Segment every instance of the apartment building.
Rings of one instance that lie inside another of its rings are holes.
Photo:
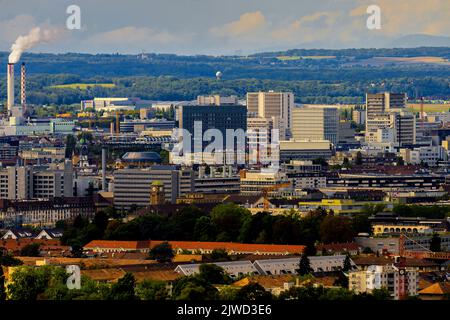
[[[335,106],[319,105],[305,105],[301,107],[292,108],[292,128],[291,126],[292,138],[295,140],[327,140],[331,142],[335,145],[339,142],[339,114],[338,110]]]
[[[399,299],[417,295],[419,283],[419,278],[418,269],[413,267],[397,267],[393,265],[375,265],[369,266],[366,270],[356,271],[349,272],[349,289],[354,291],[357,293],[370,293],[375,289],[379,289],[386,288],[394,299],[398,300]]]
[[[430,147],[422,147],[411,149],[400,149],[400,155],[407,164],[421,164],[425,163],[429,166],[436,166],[439,161],[444,161],[448,160],[448,155],[446,151],[443,147],[439,146],[432,146]]]
[[[150,205],[151,182],[160,181],[164,184],[165,201],[171,203],[176,203],[176,198],[194,191],[194,175],[192,169],[184,168],[179,166],[165,165],[156,165],[146,168],[127,168],[114,171],[114,206],[127,209],[134,205],[141,207]]]
[[[63,163],[55,164],[51,164],[47,166],[18,166],[10,167],[0,170],[0,198],[7,199],[48,199],[54,197],[72,197],[74,193],[73,186],[73,177],[74,173],[72,164],[70,160],[67,160]]]

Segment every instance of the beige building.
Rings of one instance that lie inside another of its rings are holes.
[[[288,162],[294,160],[312,160],[320,158],[327,159],[331,158],[333,154],[333,147],[330,141],[326,140],[290,140],[288,141],[280,141],[280,147],[279,156],[281,162]]]
[[[269,189],[279,185],[290,184],[289,180],[285,174],[280,172],[249,171],[243,170],[241,171],[240,188],[241,194],[248,195],[256,195],[261,194],[264,190],[271,191],[267,189]],[[290,188],[289,186],[285,187],[279,188],[280,190]],[[277,191],[277,188],[272,191]]]
[[[335,106],[317,105],[303,105],[305,106],[293,108],[292,113],[292,128],[291,126],[292,138],[295,140],[327,140],[336,145],[339,139],[339,114],[338,110]]]
[[[291,114],[292,110],[294,107],[294,94],[290,92],[278,92],[271,91],[267,92],[251,92],[247,93],[247,109],[252,117],[258,117],[270,119],[274,119],[274,127],[280,128],[280,139],[283,139],[289,131],[292,123]]]
[[[217,106],[224,105],[236,105],[238,104],[238,100],[237,96],[231,95],[233,96],[208,95],[210,96],[208,96],[201,95],[197,97],[197,104],[200,105],[213,105]]]

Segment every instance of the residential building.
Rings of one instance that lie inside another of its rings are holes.
[[[299,268],[300,257],[294,257],[292,258],[275,259],[255,260],[254,262],[255,268],[258,270],[259,274],[266,275],[295,274]],[[346,255],[334,255],[330,256],[309,256],[310,266],[313,270],[313,272],[331,272],[341,270],[343,267]],[[351,265],[356,269],[354,262],[350,258]]]
[[[251,261],[234,261],[232,262],[215,262],[214,264],[224,269],[225,272],[232,278],[237,278],[246,275],[253,275],[258,274],[258,271],[252,263]],[[182,274],[185,276],[190,276],[200,273],[199,269],[202,264],[181,264],[176,267],[175,272]]]
[[[429,166],[437,166],[439,161],[448,161],[448,155],[446,151],[443,147],[439,146],[431,146],[429,147],[420,147],[412,149],[400,149],[400,155],[403,159],[405,163],[410,164],[425,164]]]
[[[399,299],[417,295],[419,283],[419,277],[417,268],[408,267],[408,268],[397,267],[393,265],[372,265],[365,270],[357,271],[353,271],[349,273],[349,289],[357,293],[372,293],[374,289],[379,289],[386,288],[394,299],[398,300]]]
[[[18,166],[10,167],[0,170],[0,198],[7,199],[47,199],[55,197],[72,197],[74,193],[73,186],[73,167],[70,160],[67,160],[63,163],[55,164],[51,164],[47,166]]]

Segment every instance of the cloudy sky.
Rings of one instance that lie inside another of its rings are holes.
[[[399,43],[403,44],[412,41],[410,35],[429,35],[413,41],[431,40],[450,45],[450,0],[275,0],[87,0],[0,0],[0,50],[7,51],[18,36],[27,34],[34,26],[58,31],[58,36],[49,43],[41,43],[29,51],[38,52],[87,52],[91,53],[108,52],[131,53],[148,52],[188,54],[243,54],[261,51],[282,50],[292,48],[392,47]],[[67,13],[66,8],[74,3],[81,8],[81,30],[70,30],[66,28]],[[367,7],[374,4],[381,8],[381,30],[370,30],[366,27]]]

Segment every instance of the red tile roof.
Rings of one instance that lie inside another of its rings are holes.
[[[98,248],[109,249],[127,249],[132,250],[145,249],[150,248],[150,241],[125,241],[105,240],[93,240],[84,246],[84,249],[88,249],[86,250]]]
[[[174,250],[180,249],[193,251],[198,250],[205,250],[224,249],[229,252],[240,253],[248,253],[275,254],[275,253],[290,254],[302,253],[306,247],[302,245],[287,245],[265,244],[248,244],[228,242],[200,242],[178,241],[168,241]],[[121,241],[99,240],[94,240],[84,246],[84,250],[90,250],[98,248],[109,249],[126,249],[133,250],[149,248],[150,249],[161,243],[166,242],[161,240],[141,241]]]
[[[50,240],[45,239],[23,238],[19,239],[8,239],[0,240],[0,248],[5,248],[7,251],[12,252],[18,252],[25,246],[33,243],[37,243],[41,245],[41,249],[49,248],[54,247],[60,247],[60,241],[57,239],[48,239]]]

